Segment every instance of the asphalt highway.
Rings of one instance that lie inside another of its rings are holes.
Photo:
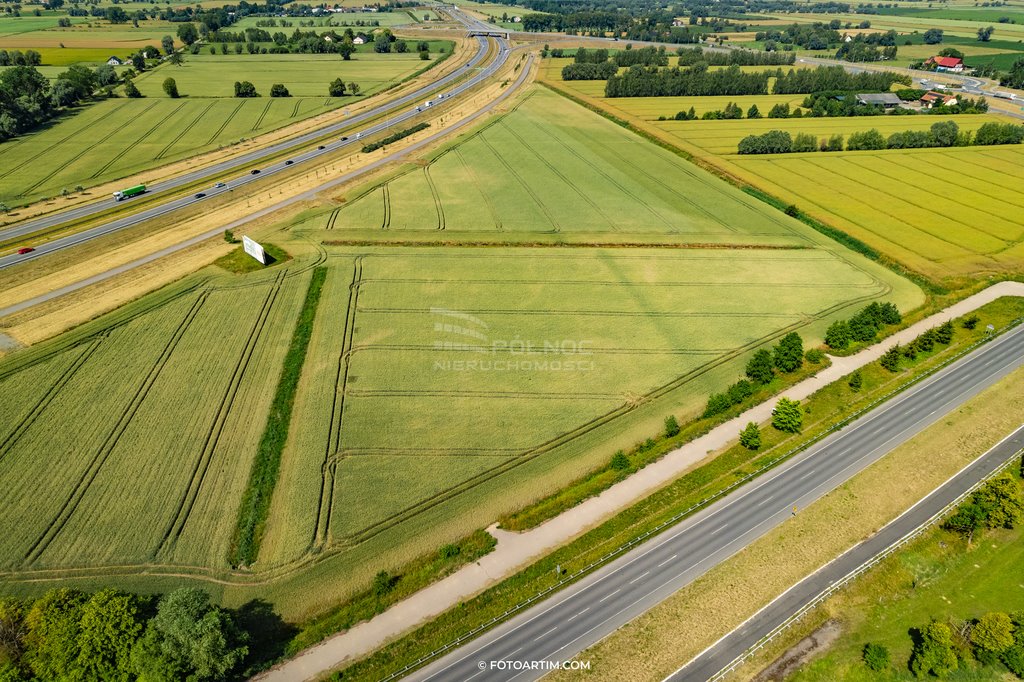
[[[197,198],[194,194],[171,199],[156,206],[38,246],[32,253],[22,255],[14,254],[0,257],[0,269],[24,262],[172,212],[197,203],[215,201],[217,196],[240,188],[263,177],[291,168],[346,147],[363,144],[363,139],[419,116],[424,107],[426,94],[436,92],[478,66],[487,55],[489,40],[497,40],[499,49],[497,57],[474,74],[449,90],[431,95],[431,102],[455,97],[483,82],[506,63],[510,50],[506,40],[480,37],[478,51],[464,67],[407,95],[363,113],[283,142],[257,150],[228,161],[191,172],[148,188],[150,192],[164,191],[230,171],[240,171],[241,175],[225,182],[225,187],[211,187],[200,190],[204,196]],[[119,203],[112,198],[11,226],[0,231],[0,241],[26,237],[40,230],[107,210]],[[362,122],[390,112],[396,112],[361,130],[351,129],[343,138],[321,143],[322,149],[310,146],[316,139],[351,128]],[[450,12],[471,30],[488,30],[487,25],[455,11]],[[296,154],[288,159],[281,159],[270,165],[260,165],[259,160],[288,150],[296,150]],[[259,169],[259,174],[250,174],[253,169]]]
[[[553,662],[567,661],[665,599],[845,481],[1016,368],[1024,364],[1024,327],[1018,327],[882,405],[785,463],[573,585],[406,678],[420,682],[431,681],[477,680],[483,682],[539,679]],[[698,667],[680,671],[675,680],[704,680],[739,653],[772,619],[765,615],[766,622],[757,621],[750,637],[737,639],[720,654],[707,654]],[[946,489],[946,495],[967,489],[973,477],[965,476]],[[680,623],[680,636],[685,636],[685,623]],[[600,679],[600,670],[589,671]]]
[[[665,682],[685,682],[709,680],[738,660],[742,655],[833,585],[899,542],[959,498],[964,492],[990,476],[1024,447],[1024,425],[1002,441],[902,515],[870,538],[843,554],[837,559],[792,587],[749,620],[667,678]]]

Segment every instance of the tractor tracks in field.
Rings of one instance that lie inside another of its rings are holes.
[[[345,399],[349,375],[351,354],[355,329],[355,321],[362,278],[364,256],[355,257],[352,280],[350,284],[341,351],[338,358],[327,438],[321,472],[320,492],[314,534],[310,544],[313,551],[320,552],[330,540],[330,525],[334,502],[334,485],[342,427]]]
[[[199,456],[194,464],[189,483],[179,501],[172,521],[163,533],[160,543],[151,556],[155,560],[168,561],[183,531],[198,497],[245,374],[278,296],[287,271],[283,270],[277,274],[269,289],[226,387],[206,436]]]
[[[80,478],[70,496],[63,504],[57,515],[24,555],[24,562],[26,566],[35,562],[60,533],[83,500],[91,485],[144,401],[153,386],[207,299],[208,295],[205,291],[195,300],[170,338],[118,419],[94,455],[86,470]]]

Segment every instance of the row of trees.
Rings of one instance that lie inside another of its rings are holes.
[[[13,50],[9,52],[5,48],[0,51],[0,67],[9,66],[40,66],[42,63],[41,53],[35,50],[27,49],[24,53],[19,50]]]
[[[835,55],[837,59],[853,62],[871,62],[896,59],[898,48],[893,44],[885,46],[869,42],[868,37],[886,34],[870,34],[865,37],[862,33],[849,42],[845,42],[840,46]]]
[[[190,680],[195,682],[223,680],[239,670],[249,654],[250,636],[240,628],[235,616],[211,604],[207,593],[193,588],[178,589],[159,599],[140,596],[108,589],[91,594],[65,588],[51,590],[35,601],[0,599],[0,678],[6,682],[37,680],[104,680],[168,682]]]
[[[113,68],[107,65],[92,69],[79,65],[74,65],[57,77],[52,84],[33,66],[14,66],[0,71],[0,142],[29,131],[50,120],[63,110],[90,98],[100,88],[110,88],[119,81]]]
[[[844,144],[843,136],[839,134],[819,140],[812,134],[802,133],[792,136],[787,131],[773,130],[763,134],[744,137],[738,144],[738,154],[770,154],[824,151],[852,151],[985,145],[1020,144],[1024,139],[1024,126],[1010,123],[985,123],[975,132],[961,131],[954,121],[941,121],[933,124],[929,130],[912,130],[895,132],[886,137],[876,129],[851,133]]]
[[[882,367],[891,372],[896,372],[899,368],[902,360],[914,361],[918,354],[931,352],[937,344],[944,345],[949,345],[954,335],[954,326],[950,320],[941,325],[925,332],[908,344],[904,346],[897,344],[889,348],[882,356],[879,361]]]
[[[885,72],[871,72],[849,73],[841,66],[807,69],[792,69],[785,73],[779,72],[773,89],[774,94],[805,94],[829,91],[866,92],[888,92],[894,84],[898,83],[910,86],[912,82],[909,76]]]
[[[722,52],[706,50],[698,46],[691,48],[678,48],[676,52],[678,56],[678,65],[682,67],[691,66],[697,63],[702,62],[712,66],[727,66],[731,65],[748,66],[778,66],[794,64],[796,55],[792,52],[779,52],[738,49]]]
[[[613,75],[606,82],[605,97],[699,96],[712,95],[737,95],[768,94],[768,81],[771,74],[765,72],[755,73],[744,73],[737,65],[723,70],[709,71],[705,65],[699,64],[684,71],[678,68],[660,69],[653,67],[633,67],[621,75]]]
[[[902,318],[898,307],[891,302],[883,303],[873,302],[860,310],[849,319],[837,320],[830,324],[825,335],[825,343],[831,350],[842,351],[848,349],[851,343],[869,343],[875,340],[879,331],[886,327],[899,324]]]
[[[823,50],[840,43],[842,38],[837,29],[841,27],[839,22],[835,21],[834,26],[820,22],[816,22],[812,24],[793,24],[785,28],[760,31],[755,34],[755,40],[760,41],[777,43],[782,45],[797,46],[812,50]]]
[[[783,373],[792,373],[801,368],[804,361],[804,355],[802,339],[798,333],[792,332],[785,335],[772,349],[763,348],[754,353],[745,367],[746,378],[741,379],[732,385],[723,393],[712,394],[708,399],[703,416],[710,417],[724,412],[752,395],[757,386],[762,386],[771,382],[776,377],[776,370]]]

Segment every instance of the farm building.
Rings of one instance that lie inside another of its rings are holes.
[[[961,58],[934,56],[925,61],[925,66],[934,65],[936,71],[962,72],[965,66]]]
[[[366,42],[364,38],[360,35],[358,35],[352,40],[353,44],[357,45],[361,45],[365,43]]]
[[[119,66],[123,65],[123,61],[119,58],[115,56],[111,56],[106,60],[106,64],[112,66]]]
[[[857,104],[882,106],[886,109],[893,109],[898,107],[902,102],[896,94],[892,93],[870,93],[866,94],[856,94]]]
[[[935,106],[956,106],[958,103],[958,98],[954,95],[930,91],[923,96],[920,101],[922,106],[929,109]]]

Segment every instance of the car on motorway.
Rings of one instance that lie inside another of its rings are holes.
[[[251,175],[256,175],[260,173],[261,172],[260,169],[252,169],[250,172]]]
[[[23,247],[18,249],[17,253],[20,255],[24,255],[33,252],[35,249],[32,247]]]
[[[196,199],[201,199],[205,197],[207,195],[204,193],[200,193],[202,192],[195,194],[194,197]]]
[[[347,141],[348,139],[348,137],[346,136],[340,138],[341,141]]]
[[[227,187],[227,184],[223,182],[219,182],[214,185],[215,190],[216,189],[223,188]]]
[[[285,161],[285,165],[291,165],[295,162],[294,161],[289,159]]]
[[[325,146],[323,145],[319,145],[318,148],[318,150],[324,150],[325,148]]]

